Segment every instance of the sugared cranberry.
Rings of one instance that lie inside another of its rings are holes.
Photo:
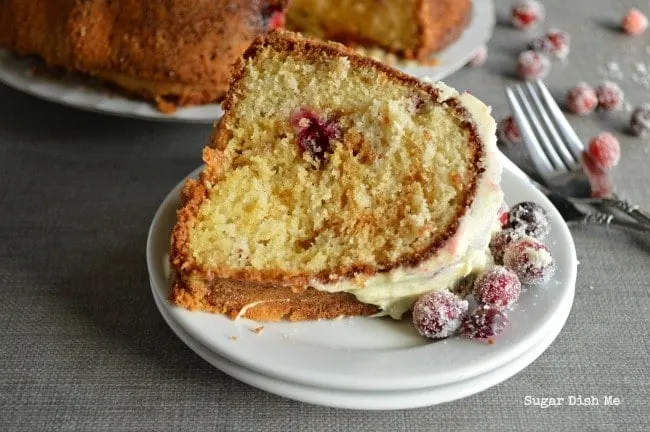
[[[521,30],[529,30],[533,28],[544,19],[545,11],[543,5],[538,1],[531,1],[520,1],[512,8],[511,17],[513,26]]]
[[[541,52],[551,57],[563,60],[567,57],[570,51],[570,37],[568,33],[558,29],[550,29],[545,35],[535,39],[531,43],[531,49]]]
[[[518,73],[521,78],[525,80],[542,79],[546,77],[550,71],[551,65],[550,61],[546,55],[536,51],[530,50],[521,53],[518,59]]]
[[[502,312],[495,308],[487,306],[481,306],[463,320],[461,328],[461,332],[463,336],[474,339],[485,339],[501,334],[508,324],[508,319]]]
[[[448,291],[441,291],[423,295],[417,300],[413,308],[413,322],[419,333],[423,336],[434,339],[439,339],[448,337],[457,331],[468,310],[468,302]]]
[[[634,109],[631,116],[630,121],[630,127],[633,133],[637,136],[642,137],[647,136],[650,132],[650,104],[646,103]]]
[[[481,66],[484,65],[488,57],[488,50],[487,46],[483,45],[475,52],[472,58],[469,62],[468,64],[472,67],[476,68]]]
[[[612,133],[604,132],[590,140],[586,151],[594,164],[601,170],[606,170],[611,168],[618,164],[621,153],[620,145],[618,140]]]
[[[587,152],[585,151],[582,156],[581,161],[585,172],[588,178],[591,189],[592,197],[597,198],[610,198],[613,196],[614,188],[613,183],[607,171],[603,170],[595,164]]]
[[[591,86],[584,82],[581,82],[569,91],[567,95],[566,107],[571,112],[580,115],[587,115],[594,111],[598,104],[598,99],[595,91]]]
[[[520,232],[509,228],[498,232],[499,233],[494,234],[489,244],[489,248],[492,255],[495,263],[500,265],[503,264],[503,257],[506,249],[510,244],[519,239],[524,235]]]
[[[283,28],[285,24],[285,13],[282,7],[275,5],[266,5],[263,9],[261,14],[265,24],[265,28],[270,29],[274,29]]]
[[[643,34],[646,30],[648,26],[648,18],[639,10],[635,8],[631,8],[623,17],[621,23],[621,27],[624,32],[629,35],[633,36],[637,36]]]
[[[506,202],[504,201],[501,205],[498,211],[497,215],[497,219],[501,227],[501,228],[505,228],[508,224],[508,218],[509,208]]]
[[[268,27],[270,29],[274,29],[283,28],[285,25],[285,13],[281,12],[278,11],[273,13],[269,20]]]
[[[518,276],[521,283],[528,284],[542,284],[549,280],[555,272],[555,262],[548,247],[533,237],[524,237],[514,242],[506,248],[504,256],[504,266],[510,269]]]
[[[509,227],[523,234],[534,237],[540,240],[547,236],[551,229],[548,214],[545,209],[536,203],[528,201],[519,203],[514,206],[510,209],[508,221],[509,221]]]
[[[477,302],[503,310],[510,308],[518,299],[521,291],[521,284],[516,274],[507,268],[500,266],[496,266],[478,276],[474,285],[474,295]]]
[[[608,175],[598,176],[593,179],[590,179],[590,185],[592,192],[591,196],[594,198],[613,198],[614,191],[612,182]]]
[[[308,152],[315,161],[322,161],[327,153],[331,153],[331,142],[335,140],[341,140],[342,136],[342,132],[334,119],[321,119],[313,111],[302,109],[293,116],[292,123],[297,132],[298,146],[302,152]]]
[[[515,121],[512,116],[508,116],[499,122],[499,134],[501,139],[510,143],[516,144],[521,142],[521,136],[519,130]]]
[[[598,107],[605,110],[617,110],[621,108],[624,98],[624,94],[621,88],[615,83],[611,81],[607,81],[596,87],[596,92],[598,100]]]

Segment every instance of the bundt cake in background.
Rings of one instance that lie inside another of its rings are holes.
[[[471,0],[160,0],[154,1],[116,0],[4,0],[0,2],[0,45],[23,55],[31,54],[41,57],[48,65],[81,72],[101,78],[129,92],[152,100],[164,112],[173,112],[177,106],[203,104],[221,100],[227,87],[231,65],[255,37],[271,28],[283,27],[287,12],[289,27],[320,37],[348,43],[378,46],[408,58],[424,59],[432,52],[441,49],[460,35],[470,16]]]
[[[460,35],[470,19],[472,5],[471,0],[393,0],[389,1],[367,0],[291,0],[287,15],[287,27],[319,38],[338,41],[348,44],[357,44],[378,46],[407,58],[424,59],[433,52],[440,50],[453,41]]]
[[[231,65],[254,39],[270,27],[282,25],[286,0],[161,0],[151,1],[129,0],[4,0],[0,2],[0,45],[23,55],[32,54],[39,56],[49,65],[82,72],[107,80],[130,92],[155,101],[162,111],[171,111],[177,106],[209,103],[222,98],[228,86]]]
[[[215,129],[210,145],[204,149],[205,167],[198,180],[189,180],[184,187],[182,207],[172,234],[171,259],[174,276],[171,302],[187,308],[265,320],[302,320],[379,313],[400,317],[423,292],[448,289],[464,276],[488,264],[487,247],[503,196],[499,186],[501,169],[496,159],[495,125],[486,106],[469,94],[459,94],[442,84],[429,85],[335,43],[325,43],[285,31],[274,31],[257,39],[238,62],[224,105],[225,113]]]

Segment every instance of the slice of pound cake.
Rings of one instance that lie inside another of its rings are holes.
[[[467,93],[461,95],[441,84],[429,85],[372,60],[357,55],[340,45],[314,41],[286,31],[275,31],[256,40],[239,61],[224,104],[224,113],[203,156],[206,165],[198,180],[188,180],[171,241],[171,261],[175,273],[171,301],[182,307],[262,320],[307,320],[352,315],[388,314],[398,319],[422,293],[451,288],[459,279],[488,265],[488,244],[503,196],[499,185],[501,170],[496,157],[495,125],[486,106]]]

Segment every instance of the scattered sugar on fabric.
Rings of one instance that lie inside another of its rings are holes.
[[[648,71],[646,65],[642,63],[639,62],[634,65],[635,70],[637,73],[647,75]]]
[[[633,64],[633,70],[631,78],[634,83],[638,84],[647,89],[650,89],[650,74],[645,63],[637,62]]]
[[[615,80],[622,80],[624,77],[623,73],[618,62],[614,61],[608,61],[605,66],[598,69],[599,72],[603,77]]]

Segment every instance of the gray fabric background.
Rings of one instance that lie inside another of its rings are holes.
[[[224,431],[465,430],[495,431],[650,430],[648,383],[648,340],[650,239],[586,229],[573,230],[580,260],[576,299],[566,327],[552,346],[532,365],[503,384],[466,399],[430,408],[390,412],[357,412],[312,406],[277,397],[240,383],[215,369],[186,348],[164,323],[152,302],[145,263],[145,238],[153,213],[169,189],[200,163],[200,153],[211,127],[146,122],[87,113],[41,101],[0,85],[0,365],[0,430],[220,430]],[[650,101],[650,92],[631,78],[635,62],[650,63],[650,34],[633,40],[611,29],[626,8],[637,5],[650,14],[648,1],[546,1],[549,18],[545,24],[570,30],[574,46],[567,65],[556,64],[548,83],[558,95],[580,79],[598,83],[607,61],[616,61],[625,75],[622,85],[632,104]],[[571,118],[583,139],[609,128],[621,137],[624,157],[614,176],[620,192],[650,210],[650,141],[627,137],[623,131],[629,113]],[[513,79],[515,57],[530,37],[501,24],[490,44],[490,60],[482,70],[462,70],[446,81],[460,89],[467,88],[493,106],[496,118],[507,114],[502,88]],[[623,401],[619,407],[524,407],[524,396],[614,395]],[[499,1],[501,15],[511,2]]]

